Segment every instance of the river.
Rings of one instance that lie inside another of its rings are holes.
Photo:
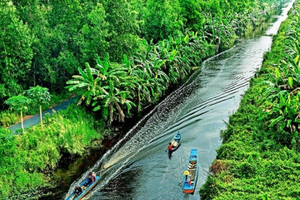
[[[88,195],[85,199],[96,200],[114,200],[118,199],[139,200],[162,200],[201,199],[198,191],[207,178],[211,164],[216,157],[216,150],[222,143],[220,132],[225,129],[230,116],[238,109],[242,96],[249,87],[249,81],[261,67],[263,56],[271,47],[273,35],[276,35],[281,22],[286,19],[287,13],[293,3],[288,3],[280,16],[275,16],[276,21],[262,34],[250,39],[242,40],[232,48],[203,62],[202,69],[194,74],[190,81],[170,95],[162,102],[143,120],[143,125],[139,124],[127,133],[125,137],[110,150],[77,180],[72,183],[68,193],[87,176],[89,171],[102,172],[102,180]],[[192,195],[182,193],[182,187],[183,173],[186,167],[191,148],[198,148],[200,166],[196,192]],[[178,130],[182,135],[182,144],[169,161],[165,151],[168,143]]]

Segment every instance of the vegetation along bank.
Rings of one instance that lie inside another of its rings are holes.
[[[259,0],[251,1],[183,0],[167,1],[163,0],[97,1],[78,0],[70,1],[47,1],[37,0],[29,4],[27,1],[11,1],[5,0],[0,2],[0,63],[0,90],[1,110],[0,149],[0,187],[1,199],[38,198],[37,190],[50,187],[55,180],[52,174],[64,154],[82,156],[93,141],[101,139],[108,132],[110,127],[123,122],[138,114],[149,106],[158,102],[170,89],[184,82],[189,75],[195,71],[204,59],[232,46],[237,39],[252,31],[264,21],[270,19],[271,14],[277,11],[283,1]],[[75,106],[45,119],[44,127],[38,126],[28,129],[18,135],[12,135],[5,127],[16,121],[21,110],[24,115],[35,109],[26,91],[38,85],[47,88],[52,95],[59,96],[65,92],[65,87],[80,96],[81,107]],[[7,110],[16,96],[24,102],[13,115]]]
[[[278,34],[274,39],[271,51],[265,55],[263,65],[256,78],[251,81],[251,86],[244,96],[240,108],[230,119],[227,129],[222,134],[223,140],[223,144],[217,151],[217,157],[211,167],[211,174],[206,182],[202,187],[200,191],[202,199],[300,199],[300,135],[299,133],[300,127],[300,50],[299,46],[300,40],[300,23],[299,19],[300,11],[300,3],[296,0],[288,18],[281,26]]]

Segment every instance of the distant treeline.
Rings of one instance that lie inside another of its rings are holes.
[[[201,43],[194,53],[199,64],[204,56],[211,55],[215,52],[232,45],[236,37],[243,35],[248,25],[256,26],[262,18],[269,14],[269,4],[281,1],[263,0],[210,0],[206,1],[200,0],[120,0],[116,1],[100,0],[61,0],[35,0],[31,1],[23,0],[1,0],[0,5],[0,101],[4,102],[9,97],[20,94],[31,86],[40,85],[58,93],[63,90],[66,85],[66,81],[70,79],[73,74],[78,73],[77,68],[83,68],[85,63],[96,64],[96,58],[104,59],[108,53],[111,62],[121,62],[125,53],[130,61],[136,53],[143,54],[146,50],[145,41],[151,46],[165,39],[184,37],[192,32],[197,32]],[[203,52],[207,47],[213,46],[212,52]],[[164,69],[166,74],[168,69]]]

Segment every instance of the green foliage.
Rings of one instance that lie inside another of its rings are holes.
[[[19,116],[16,112],[12,112],[7,110],[8,111],[4,111],[0,113],[0,126],[8,127],[13,124],[17,122],[19,120]]]
[[[86,151],[85,147],[89,146],[94,139],[99,139],[103,136],[97,131],[102,131],[104,127],[96,127],[96,123],[93,116],[87,113],[83,108],[73,105],[68,108],[68,109],[55,114],[45,120],[45,126],[43,132],[39,126],[36,126],[30,129],[26,129],[25,133],[18,136],[12,135],[10,131],[5,128],[0,128],[0,179],[2,183],[0,188],[1,198],[6,199],[21,199],[25,197],[20,194],[29,193],[40,187],[49,185],[51,182],[50,178],[45,174],[43,172],[55,169],[61,156],[61,152],[68,152],[72,155],[81,155]]]
[[[189,51],[188,57],[182,58],[186,61],[192,57],[194,61],[198,56],[204,57],[213,55],[217,51],[221,51],[232,46],[236,38],[244,34],[251,25],[256,26],[274,10],[271,6],[278,3],[267,0],[243,1],[203,1],[199,0],[193,1],[184,1],[180,0],[172,1],[161,0],[157,1],[145,1],[139,0],[103,1],[99,2],[83,0],[65,1],[49,1],[35,0],[30,3],[22,0],[2,1],[1,6],[1,22],[0,27],[3,40],[0,44],[2,69],[0,80],[0,97],[3,101],[11,96],[18,94],[32,86],[41,85],[48,88],[52,92],[63,92],[66,81],[77,71],[78,67],[83,68],[87,61],[92,66],[96,65],[95,58],[104,59],[106,54],[110,54],[110,61],[117,62],[122,65],[123,54],[127,55],[131,61],[135,60],[135,55],[143,51],[145,37],[152,48],[156,46],[166,48],[161,40],[169,40],[169,38],[180,38],[180,34],[186,36],[190,32],[198,32],[201,39],[195,43],[191,43],[183,49],[171,49],[168,56],[174,56],[176,60],[180,55],[179,51]],[[170,79],[172,85],[181,73],[188,73],[188,70],[180,70],[181,66],[164,71],[175,76]],[[295,76],[289,79],[295,81]]]
[[[101,57],[104,57],[106,52],[108,51],[109,43],[107,40],[108,35],[109,37],[108,30],[108,24],[105,19],[106,18],[106,14],[103,5],[99,3],[97,3],[97,4],[90,13],[88,13],[86,21],[83,23],[85,23],[80,30],[80,33],[77,40],[79,44],[78,45],[82,54],[82,61],[89,62],[93,61],[96,57],[97,55]]]
[[[35,86],[37,87],[30,87],[30,89],[26,91],[28,96],[31,100],[39,105],[45,104],[49,104],[50,100],[51,100],[51,96],[49,92],[48,93],[48,88],[43,87],[39,86]]]
[[[18,122],[20,122],[19,114],[13,110],[6,110],[1,112],[0,113],[0,125],[3,126],[8,127]],[[60,95],[54,94],[51,95],[51,99],[49,103],[47,104],[42,104],[42,108],[43,110],[49,108],[49,105],[56,105],[56,104],[61,102],[66,99],[70,99],[70,95],[67,90],[65,93]],[[31,101],[31,102],[28,106],[28,110],[24,110],[24,115],[33,115],[39,112],[39,107]]]
[[[83,101],[88,105],[92,105],[95,111],[100,111],[102,115],[110,124],[117,120],[123,122],[126,116],[131,117],[131,109],[137,106],[138,111],[141,111],[144,106],[157,102],[162,96],[167,88],[171,85],[182,83],[191,72],[198,68],[190,65],[200,65],[201,61],[208,55],[204,54],[194,55],[190,53],[196,51],[201,45],[204,52],[209,53],[205,50],[209,50],[215,47],[209,44],[201,37],[194,33],[189,33],[186,35],[179,35],[175,37],[171,37],[167,40],[161,40],[158,44],[154,45],[144,40],[142,50],[133,56],[133,60],[129,60],[127,56],[123,55],[123,64],[118,64],[110,61],[108,55],[102,60],[97,57],[95,67],[91,67],[87,63],[85,71],[78,67],[79,75],[73,75],[73,78],[67,82],[70,91],[76,91],[81,97],[79,104]],[[209,55],[215,53],[212,50]]]
[[[153,39],[154,41],[158,41],[166,38],[171,35],[171,36],[178,32],[182,31],[183,22],[180,18],[180,6],[178,0],[173,1],[161,0],[147,0],[147,10],[144,15],[145,24],[144,25],[144,29],[146,37],[149,40]]]
[[[67,82],[70,86],[68,87],[70,91],[77,90],[81,96],[80,103],[84,100],[88,106],[92,103],[95,112],[101,109],[103,117],[111,123],[115,118],[123,122],[125,118],[125,114],[123,110],[122,105],[127,106],[127,114],[130,115],[130,109],[135,105],[130,99],[132,98],[129,91],[130,83],[130,76],[128,79],[127,73],[128,75],[127,69],[121,67],[117,64],[109,62],[107,55],[103,61],[98,58],[96,67],[92,69],[87,62],[86,66],[86,70],[84,71],[78,68],[80,75],[74,75],[73,77],[74,79]]]
[[[0,100],[2,101],[8,97],[16,95],[21,92],[22,88],[22,84],[25,84],[29,73],[32,62],[33,52],[31,47],[32,45],[32,40],[31,33],[27,25],[25,25],[19,18],[14,7],[7,1],[1,1],[0,6],[0,52]]]
[[[245,34],[248,27],[257,25],[270,14],[272,7],[277,1],[266,0],[244,1],[234,0],[230,1],[202,0],[190,1],[176,0],[144,1],[140,0],[102,1],[75,0],[71,1],[53,1],[35,0],[31,2],[21,0],[5,1],[0,2],[0,35],[0,75],[0,101],[21,93],[30,86],[43,85],[53,92],[63,93],[67,81],[69,91],[73,91],[81,96],[81,100],[98,112],[110,123],[114,121],[124,121],[125,117],[130,117],[135,111],[139,112],[149,105],[157,102],[165,93],[168,88],[182,83],[201,63],[203,59],[232,46],[236,38]],[[101,137],[94,131],[95,121],[81,108],[72,108],[47,120],[44,132],[38,126],[18,137],[4,139],[0,146],[12,149],[1,155],[0,180],[4,183],[0,187],[0,192],[5,199],[12,191],[13,199],[22,199],[21,193],[48,184],[47,177],[39,172],[55,169],[62,151],[81,155],[93,139]],[[298,119],[293,121],[293,113],[284,108],[288,101],[275,97],[271,101],[282,102],[274,112],[289,118],[280,119],[266,124],[275,129],[284,125],[284,134],[288,132]],[[290,72],[285,78],[279,68],[278,87],[284,79],[289,89],[297,89],[299,82],[299,75]],[[294,71],[298,71],[299,57],[292,57],[289,63]],[[238,169],[249,174],[258,171],[250,169],[247,163]],[[287,139],[292,145],[296,146],[295,136]],[[298,99],[291,99],[290,109],[298,109],[292,105]],[[261,148],[271,148],[273,143],[265,143]],[[3,114],[3,124],[8,123],[7,114]],[[56,98],[52,98],[51,103],[59,102]],[[293,49],[299,52],[298,44]],[[80,75],[73,75],[77,69]],[[249,154],[241,152],[241,156]],[[231,134],[226,134],[229,140]],[[263,136],[257,136],[258,141]]]
[[[137,15],[138,11],[136,11],[134,7],[133,8],[129,1],[125,0],[119,0],[117,1],[104,1],[104,6],[107,16],[106,20],[108,23],[108,30],[110,34],[108,38],[109,42],[109,48],[108,52],[111,57],[111,61],[121,61],[124,53],[131,56],[135,52],[138,47],[140,38],[137,34],[140,32],[139,22],[137,19]]]
[[[48,88],[46,88],[39,86],[35,86],[37,87],[31,87],[28,91],[27,89],[27,94],[31,99],[34,103],[33,106],[34,108],[34,105],[38,105],[40,109],[40,122],[43,130],[42,110],[42,105],[45,104],[49,104],[50,100],[51,100],[51,96],[49,92],[48,93]]]
[[[277,36],[275,36],[273,45],[271,51],[265,55],[265,58],[259,75],[251,81],[251,87],[245,94],[238,112],[231,116],[228,129],[222,132],[223,142],[222,146],[218,149],[218,153],[217,157],[218,161],[226,162],[228,167],[209,177],[207,181],[200,190],[201,196],[205,199],[296,199],[300,196],[298,178],[300,175],[299,154],[300,150],[299,101],[300,94],[299,89],[299,52],[297,47],[299,46],[299,18],[300,6],[299,2],[295,2],[294,7],[290,13],[288,19],[283,23]]]
[[[29,103],[30,105],[31,100],[28,98],[22,95],[17,95],[19,96],[15,96],[11,97],[4,102],[8,105],[9,105],[10,109],[13,110],[20,111],[27,110],[28,108]]]
[[[4,102],[8,105],[9,105],[10,109],[13,110],[20,111],[21,125],[23,131],[24,131],[23,120],[23,112],[24,110],[28,110],[28,106],[31,102],[32,101],[28,98],[22,95],[17,95],[19,96],[13,96],[9,98]]]

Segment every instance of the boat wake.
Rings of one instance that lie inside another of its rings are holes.
[[[233,112],[238,108],[242,95],[249,86],[249,81],[260,67],[263,59],[263,54],[270,49],[272,41],[271,36],[263,36],[249,40],[242,41],[234,47],[203,62],[202,69],[198,71],[181,87],[170,95],[158,105],[129,131],[124,138],[117,143],[114,147],[106,152],[101,159],[77,180],[73,182],[69,190],[67,197],[75,186],[85,178],[91,170],[101,174],[101,180],[86,198],[103,199],[140,199],[149,195],[155,199],[200,199],[199,195],[191,196],[182,196],[182,187],[180,183],[186,162],[191,148],[197,148],[199,153],[199,171],[198,182],[196,190],[205,182],[209,167],[216,154],[215,150],[221,143],[219,134],[221,129],[226,127],[225,123]],[[182,144],[169,161],[164,151],[172,137],[178,130],[182,135]]]

